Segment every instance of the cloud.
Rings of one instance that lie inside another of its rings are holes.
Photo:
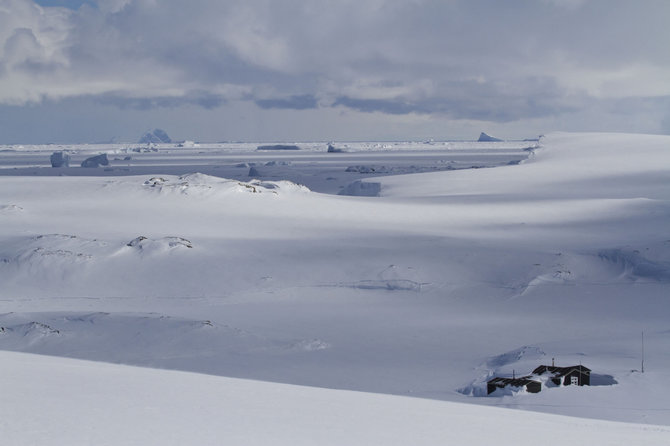
[[[85,4],[95,4],[94,0],[36,0],[35,3],[41,6],[46,7],[62,7],[71,9],[75,10],[79,8]]]
[[[543,2],[557,7],[566,8],[570,10],[574,10],[578,9],[583,6],[583,4],[588,0],[542,0]]]
[[[428,112],[425,106],[400,100],[370,99],[359,99],[343,96],[338,98],[333,104],[335,106],[342,106],[365,112],[381,112],[391,114],[424,113]]]
[[[670,54],[666,48],[670,35],[665,18],[670,16],[670,2],[647,0],[544,0],[540,2],[479,0],[283,0],[192,0],[187,3],[175,0],[65,0],[54,2],[69,8],[41,6],[30,0],[0,0],[0,104],[23,104],[80,97],[95,98],[101,104],[146,111],[195,105],[209,111],[244,102],[266,110],[308,110],[332,108],[391,115],[436,115],[450,119],[471,119],[505,122],[563,115],[609,99],[666,97],[670,92]]]
[[[312,95],[307,94],[303,95],[295,95],[287,98],[271,99],[258,99],[254,102],[263,109],[271,109],[275,108],[280,109],[291,109],[300,110],[317,108],[318,104],[317,99]]]
[[[540,99],[529,97],[509,97],[503,102],[492,98],[488,100],[482,100],[478,98],[466,99],[436,98],[419,101],[413,101],[398,99],[390,100],[368,99],[357,99],[344,96],[339,98],[334,102],[333,106],[342,106],[365,112],[379,112],[389,114],[407,114],[411,113],[433,115],[440,115],[451,119],[488,121],[505,123],[522,119],[547,117],[578,110],[573,106],[555,104],[550,101],[544,102]]]
[[[16,28],[5,41],[4,48],[4,58],[7,63],[13,64],[34,58],[43,58],[43,47],[37,40],[32,30],[28,28]]]
[[[188,105],[196,105],[205,109],[214,109],[221,106],[228,101],[223,95],[212,94],[205,92],[196,92],[198,91],[176,96],[129,97],[112,93],[93,96],[90,99],[103,105],[112,105],[122,109],[149,110],[157,108],[176,108]]]
[[[521,86],[504,82],[483,80],[451,81],[434,84],[428,93],[420,90],[408,90],[408,94],[404,94],[380,99],[361,96],[355,97],[344,95],[339,97],[333,102],[333,106],[342,106],[365,112],[378,112],[390,114],[407,114],[411,113],[431,115],[435,114],[452,119],[509,122],[524,119],[554,116],[578,110],[589,97],[585,95],[572,94],[562,88],[551,78],[526,77],[522,79]],[[389,86],[390,90],[395,90],[393,86]]]

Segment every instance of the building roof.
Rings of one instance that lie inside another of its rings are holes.
[[[525,376],[517,378],[507,378],[497,377],[493,378],[486,383],[488,384],[495,385],[498,387],[503,387],[509,385],[517,387],[521,387],[531,383],[536,383],[540,384],[540,382],[535,380],[530,376]]]
[[[588,374],[592,371],[590,369],[582,365],[578,365],[565,367],[552,366],[546,365],[541,365],[531,372],[536,375],[541,375],[547,372],[551,373],[555,376],[563,376],[567,375],[576,370],[580,373]]]

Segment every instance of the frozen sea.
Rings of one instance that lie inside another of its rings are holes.
[[[364,142],[330,143],[338,152],[328,152],[329,142],[290,143],[301,150],[258,150],[259,147],[280,145],[285,143],[211,143],[173,144],[112,144],[24,146],[20,145],[0,146],[0,175],[79,176],[114,176],[167,174],[180,175],[193,172],[243,181],[253,178],[264,180],[286,180],[305,185],[316,193],[339,193],[354,181],[370,177],[474,168],[487,168],[519,162],[528,157],[529,152],[537,143],[533,141],[487,142],[455,141],[431,142]],[[81,161],[101,153],[107,154],[110,164],[97,169],[80,168]],[[70,157],[70,168],[52,168],[49,159],[52,152],[66,152]]]

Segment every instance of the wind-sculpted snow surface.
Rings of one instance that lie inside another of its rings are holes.
[[[5,350],[46,354],[93,360],[220,374],[239,374],[241,368],[257,362],[259,356],[291,357],[304,352],[314,352],[331,348],[328,343],[319,339],[278,339],[208,320],[194,320],[153,313],[110,313],[106,312],[84,313],[14,313],[0,314],[0,349]],[[236,363],[227,364],[216,359],[224,357],[236,357]]]
[[[134,155],[125,174],[103,169],[59,168],[46,171],[90,176],[15,176],[0,176],[0,254],[0,348],[287,383],[511,407],[573,416],[655,424],[670,424],[668,379],[670,226],[670,137],[641,135],[552,134],[542,139],[529,158],[490,143],[469,153],[451,143],[430,145],[430,152],[360,144],[340,154],[327,153],[325,145],[292,152],[247,150],[224,155],[202,146],[188,154],[161,151]],[[547,388],[538,394],[516,393],[493,398],[476,398],[490,374],[527,373],[554,357],[557,364],[584,364],[601,385]],[[318,185],[331,194],[312,192],[283,175],[298,172],[305,180],[318,171]],[[384,173],[344,172],[347,166],[389,166]],[[68,147],[43,147],[39,153],[47,164],[49,154]],[[20,162],[27,148],[0,157]],[[131,163],[156,163],[133,175]],[[532,415],[513,412],[513,427]],[[358,180],[349,197],[335,193]],[[249,179],[248,170],[256,166],[261,178]],[[208,174],[217,172],[237,172],[235,178]],[[206,166],[206,174],[183,174]],[[562,439],[558,427],[546,436]],[[645,371],[641,374],[643,330]],[[86,154],[71,152],[76,163]],[[33,172],[26,165],[17,172]]]
[[[5,257],[1,260],[6,267],[11,267],[20,271],[27,270],[32,274],[38,275],[42,274],[51,275],[60,273],[64,274],[68,271],[75,271],[84,264],[92,260],[100,253],[104,253],[107,247],[107,243],[94,239],[85,239],[75,235],[61,234],[46,234],[19,240],[21,241],[15,245],[10,245],[5,248],[16,249],[15,251],[4,250]]]
[[[224,179],[198,173],[194,173],[181,176],[177,178],[171,177],[152,177],[144,182],[145,187],[157,190],[163,193],[179,193],[196,196],[221,194],[240,193],[270,193],[275,194],[284,193],[309,192],[309,189],[304,186],[287,181],[267,181],[253,180],[246,182]]]
[[[180,247],[189,248],[193,248],[192,243],[187,239],[180,237],[166,237],[156,240],[152,240],[144,236],[139,236],[129,242],[126,246],[136,249],[143,252],[159,251],[163,251],[167,249],[182,248]]]
[[[128,261],[127,254],[132,251],[141,259],[147,256],[154,260],[169,255],[174,251],[183,248],[193,248],[192,242],[182,237],[162,237],[155,239],[139,236],[126,243],[87,238],[66,234],[47,234],[24,238],[19,238],[0,249],[0,277],[4,277],[6,287],[10,282],[15,282],[28,284],[37,280],[38,286],[46,282],[53,289],[67,288],[68,284],[79,283],[83,281],[97,282],[100,286],[105,283],[106,269],[120,258]]]
[[[631,279],[648,279],[666,282],[670,282],[670,249],[666,249],[665,253],[665,259],[661,260],[653,260],[646,258],[642,252],[638,250],[622,249],[606,249],[599,251],[598,256],[604,261],[613,265],[613,267],[619,270],[621,275]],[[670,242],[666,241],[664,245],[669,248]]]
[[[543,358],[547,354],[538,347],[526,346],[521,347],[521,348],[492,357],[486,361],[486,366],[490,368],[494,371],[498,371],[501,367],[515,363],[523,359],[527,360],[529,359],[537,361]]]
[[[420,292],[422,287],[431,284],[419,281],[420,274],[414,267],[402,267],[395,265],[390,265],[370,279],[366,279],[351,283],[341,283],[330,286],[347,287],[364,290],[408,291]]]
[[[23,211],[23,208],[17,205],[13,204],[8,204],[10,205],[0,205],[0,213],[8,214]]]

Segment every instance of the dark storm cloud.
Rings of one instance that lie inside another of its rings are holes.
[[[312,109],[318,107],[318,100],[312,95],[307,94],[305,95],[295,95],[287,98],[269,99],[259,99],[255,100],[255,103],[262,108],[267,109],[292,109],[299,110]]]
[[[370,99],[359,99],[342,96],[337,99],[333,104],[335,106],[342,106],[365,112],[380,112],[392,114],[405,114],[414,112],[421,113],[425,113],[425,106],[419,106],[418,104],[414,104],[398,100]]]
[[[528,118],[547,117],[576,110],[588,98],[582,95],[569,95],[564,91],[551,79],[533,78],[525,78],[524,83],[523,94],[518,93],[518,88],[503,84],[471,81],[447,83],[436,88],[436,93],[428,97],[411,99],[406,97],[399,97],[387,99],[372,99],[341,96],[334,101],[333,106],[343,106],[365,112],[380,112],[390,114],[438,114],[454,119],[468,119],[497,122],[508,122]]]
[[[196,105],[206,109],[213,109],[221,106],[226,103],[226,99],[222,96],[196,92],[191,94],[177,96],[173,97],[163,96],[133,98],[114,94],[108,94],[91,96],[90,99],[103,105],[111,105],[122,109],[145,110],[149,110],[157,108],[175,108],[187,105]]]
[[[420,102],[406,101],[398,99],[391,100],[369,99],[357,99],[344,96],[339,98],[334,102],[333,106],[342,106],[364,112],[378,112],[395,115],[412,113],[421,114],[437,114],[454,119],[467,119],[496,122],[509,122],[527,118],[534,118],[550,116],[577,110],[577,107],[564,106],[548,103],[543,103],[532,97],[525,97],[510,98],[504,103],[477,99],[469,100],[432,99]]]

